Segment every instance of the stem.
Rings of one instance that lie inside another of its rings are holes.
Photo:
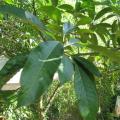
[[[80,53],[72,55],[74,56],[78,56],[91,55],[98,55],[100,53],[96,52],[90,52],[88,53]]]
[[[35,0],[33,0],[32,3],[33,11],[33,13],[36,17],[37,14],[35,6]]]
[[[60,84],[58,84],[50,97],[46,106],[44,113],[45,116],[48,111],[55,97],[55,96],[57,93],[60,86]]]
[[[44,42],[46,41],[46,40],[41,31],[39,31],[39,33]]]

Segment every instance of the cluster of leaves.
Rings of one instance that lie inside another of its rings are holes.
[[[11,14],[21,19],[25,22],[30,23],[34,29],[38,30],[41,38],[44,42],[42,42],[36,47],[31,50],[23,65],[17,68],[19,69],[23,66],[20,83],[21,83],[21,89],[19,93],[18,102],[18,106],[29,105],[33,103],[38,99],[39,99],[52,83],[54,74],[57,72],[59,77],[60,84],[62,85],[68,81],[73,80],[74,84],[75,92],[78,100],[80,113],[83,119],[88,120],[95,120],[98,109],[98,99],[96,89],[95,80],[95,76],[101,77],[100,73],[94,64],[82,56],[83,54],[80,52],[91,51],[95,51],[93,54],[101,55],[108,57],[112,60],[119,63],[120,58],[119,45],[119,11],[117,1],[115,4],[114,2],[105,4],[105,8],[104,8],[96,13],[95,9],[97,5],[98,6],[103,4],[103,2],[99,2],[89,1],[83,0],[82,2],[76,1],[74,6],[67,4],[58,4],[58,1],[46,1],[42,2],[41,7],[37,6],[37,11],[40,11],[39,17],[41,18],[40,20],[35,16],[31,13],[22,9],[6,3],[1,3],[0,8],[0,12],[3,14]],[[10,65],[10,69],[6,69],[9,64],[12,60],[9,60],[0,73],[0,79],[3,74],[7,76],[9,70],[13,69],[16,64],[19,66],[19,59],[23,59],[16,57]],[[112,17],[114,17],[112,25],[107,20]],[[67,18],[71,18],[70,20],[66,22]],[[6,81],[0,81],[5,83]],[[91,54],[87,54],[90,56]]]

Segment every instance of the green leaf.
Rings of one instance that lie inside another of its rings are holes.
[[[102,22],[103,22],[109,19],[110,18],[114,17],[115,15],[116,14],[112,14],[108,15],[108,16],[103,18],[101,21]]]
[[[98,69],[93,63],[82,57],[76,57],[78,56],[74,57],[74,60],[77,61],[78,64],[90,72],[90,73],[99,77],[101,77],[101,74]]]
[[[83,117],[84,120],[96,120],[96,116],[98,111],[98,99],[95,85],[94,80],[92,80],[90,79],[94,77],[90,77],[82,68],[77,66],[76,64],[75,66],[75,71],[74,80],[75,92],[78,100],[80,112],[82,117]]]
[[[49,86],[52,82],[54,73],[56,72],[61,61],[61,58],[63,54],[63,47],[59,42],[55,41],[47,41],[42,43],[37,47],[32,50],[24,67],[22,72],[20,81],[21,85],[21,90],[19,94],[18,102],[18,106],[28,105],[34,102],[47,90]]]
[[[118,21],[116,20],[114,20],[112,24],[112,32],[115,33],[117,31],[118,27]]]
[[[66,34],[67,34],[73,31],[75,27],[73,26],[74,25],[69,22],[65,22],[67,23],[64,23],[63,28],[63,33]]]
[[[95,20],[99,19],[100,18],[107,13],[111,12],[112,11],[111,7],[107,7],[101,10],[101,11],[96,14]]]
[[[40,10],[52,19],[56,21],[60,21],[61,19],[61,11],[57,8],[53,6],[44,6],[40,8]]]
[[[87,16],[81,15],[80,19],[77,24],[80,25],[90,24],[92,21],[92,19],[91,18]]]
[[[61,8],[60,9],[64,10],[69,13],[73,13],[73,9],[74,10],[72,6],[68,4],[63,4],[57,7]]]
[[[97,27],[98,27],[111,28],[111,25],[108,23],[100,23],[95,25]]]
[[[61,63],[58,69],[59,81],[60,79],[61,84],[63,84],[71,80],[72,80],[72,78],[74,71],[73,64],[71,60],[66,56],[64,55],[62,59]]]
[[[76,2],[75,5],[75,11],[78,12],[82,9],[81,4],[81,2]]]
[[[103,55],[108,57],[109,58],[113,61],[118,62],[116,63],[120,63],[120,51],[114,50],[115,49],[110,49],[106,47],[93,45],[88,45],[89,48],[93,49],[93,50],[98,52]]]
[[[52,4],[52,5],[56,7],[58,4],[58,0],[51,0]]]
[[[32,24],[34,26],[39,30],[41,29],[44,30],[46,29],[43,23],[41,22],[43,21],[41,21],[35,16],[31,13],[27,11],[23,10],[25,9],[18,8],[12,5],[6,4],[4,5],[0,5],[0,12],[4,14],[5,13],[7,13],[15,16],[18,17],[23,20],[23,21],[28,22]]]
[[[24,65],[27,59],[27,56],[29,55],[23,55],[25,54],[21,55],[17,55],[14,57],[8,60],[7,62],[1,70],[0,73],[0,89],[9,79],[10,81],[10,77],[11,78],[22,68],[23,68]]]
[[[93,44],[98,45],[98,39],[96,35],[97,34],[92,33],[94,34],[91,34],[91,39],[88,41]]]
[[[78,32],[76,33],[81,34],[87,33],[90,34],[95,32],[89,29],[80,29],[76,31]]]

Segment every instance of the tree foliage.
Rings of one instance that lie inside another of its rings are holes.
[[[67,1],[53,0],[45,0],[43,1],[39,0],[35,2],[34,0],[27,3],[23,1],[14,2],[6,0],[5,2],[1,2],[0,6],[1,20],[4,24],[4,18],[7,22],[10,19],[15,20],[19,18],[22,21],[18,28],[22,28],[30,24],[32,29],[36,30],[39,35],[39,40],[31,39],[32,43],[34,42],[34,45],[32,45],[32,48],[27,47],[27,58],[20,57],[20,60],[17,54],[14,58],[10,59],[0,72],[0,85],[6,82],[6,79],[8,75],[10,76],[16,73],[18,69],[23,68],[20,81],[21,85],[20,91],[18,96],[18,106],[29,105],[33,103],[41,97],[48,88],[52,82],[54,75],[57,71],[61,85],[64,85],[66,82],[73,81],[77,100],[78,99],[80,114],[84,120],[95,120],[98,110],[99,105],[95,81],[95,76],[99,77],[102,75],[97,68],[98,64],[94,65],[95,59],[99,56],[104,58],[104,57],[116,63],[120,63],[120,53],[119,49],[120,45],[120,37],[119,32],[120,27],[119,14],[120,10],[119,1],[113,1],[115,0],[107,1],[101,1],[101,2],[90,0],[92,1],[88,1],[84,0],[80,1],[76,0],[73,4],[65,3]],[[28,29],[27,31],[32,37],[31,29]],[[21,59],[25,60],[21,67]],[[94,57],[92,61],[89,61],[90,57]],[[22,56],[25,53],[21,52]],[[32,12],[28,12],[29,9]],[[33,7],[28,7],[30,5]],[[31,46],[29,41],[29,46]],[[8,72],[12,70],[12,72]],[[17,39],[14,40],[17,41]]]

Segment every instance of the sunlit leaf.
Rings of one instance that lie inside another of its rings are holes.
[[[101,11],[96,14],[95,20],[99,19],[100,18],[107,13],[111,12],[112,11],[111,7],[107,7],[101,10]]]

